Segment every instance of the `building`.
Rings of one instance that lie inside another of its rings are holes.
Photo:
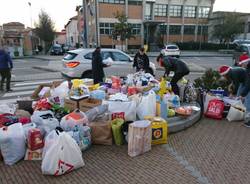
[[[55,35],[54,44],[66,45],[66,30],[62,30],[61,32],[56,32]]]
[[[217,12],[213,12],[209,20],[209,41],[212,42],[218,42],[220,41],[214,38],[213,37],[213,31],[215,26],[220,26],[220,23],[221,25],[223,21],[225,16],[229,14],[238,14],[244,21],[244,30],[241,34],[237,35],[235,39],[237,39],[246,40],[246,39],[250,40],[250,13],[233,12],[219,11],[215,11]]]
[[[80,43],[80,35],[78,31],[78,16],[73,16],[75,17],[70,18],[68,22],[65,26],[66,34],[66,45],[72,47],[79,47]]]
[[[96,0],[98,1],[90,0],[86,0],[87,5],[84,10],[87,15],[85,19],[87,36],[89,45],[94,41],[97,43],[94,43],[103,47],[112,47],[120,45],[122,41],[116,40],[112,40],[111,35],[114,25],[118,21],[114,17],[116,12],[124,12],[128,18],[128,23],[130,23],[133,29],[132,30],[135,39],[131,39],[127,41],[128,48],[137,48],[145,44],[149,46],[150,50],[154,50],[164,43],[199,41],[206,42],[208,39],[208,18],[212,11],[214,0]]]

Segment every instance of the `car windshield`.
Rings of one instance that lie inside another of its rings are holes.
[[[167,49],[178,49],[178,47],[176,46],[167,46]]]
[[[78,54],[68,52],[64,57],[63,59],[66,60],[70,60],[74,59],[77,55]]]

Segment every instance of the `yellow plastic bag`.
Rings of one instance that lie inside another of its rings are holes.
[[[158,144],[166,144],[167,142],[168,126],[168,124],[163,118],[159,117],[145,117],[145,119],[151,121],[152,133],[152,139],[151,144],[155,145]]]

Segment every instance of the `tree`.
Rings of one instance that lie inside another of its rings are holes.
[[[114,28],[111,34],[112,39],[119,40],[117,39],[121,40],[122,46],[124,45],[124,42],[126,39],[135,38],[132,33],[132,28],[131,24],[128,23],[128,17],[124,14],[126,13],[117,11],[114,15],[117,20],[118,18],[118,23],[116,23],[114,24]]]
[[[213,37],[220,40],[220,43],[224,42],[225,43],[229,43],[229,42],[234,40],[237,35],[244,32],[244,21],[239,13],[234,12],[232,13],[228,13],[224,14],[220,20],[221,22],[218,24],[214,26]]]
[[[45,52],[48,52],[49,48],[51,47],[52,43],[54,40],[55,34],[54,23],[48,14],[43,10],[42,9],[39,15],[39,23],[35,25],[35,32],[39,38],[43,41],[44,41],[45,45]]]

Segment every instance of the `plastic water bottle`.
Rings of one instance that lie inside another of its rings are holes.
[[[79,130],[77,125],[76,124],[73,130],[73,136],[74,140],[78,143],[76,144],[80,144],[80,139]]]

